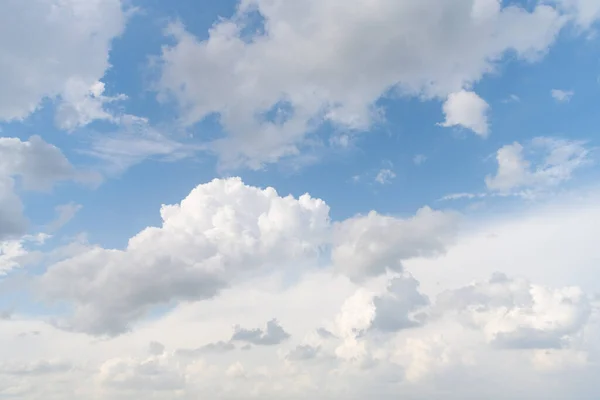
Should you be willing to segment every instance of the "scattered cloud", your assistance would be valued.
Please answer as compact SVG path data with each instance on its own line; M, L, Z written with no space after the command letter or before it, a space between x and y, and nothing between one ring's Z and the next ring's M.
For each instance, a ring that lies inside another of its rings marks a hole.
M71 319L63 322L67 328L98 334L119 334L129 329L131 323L146 315L151 307L179 300L200 300L212 298L225 287L277 270L315 265L325 249L331 247L333 262L338 270L357 280L378 276L389 270L401 271L401 261L407 258L440 254L452 240L457 224L456 214L422 208L412 218L402 219L371 213L331 225L328 206L321 200L304 195L296 199L290 196L280 197L273 188L261 189L244 185L238 177L199 185L180 204L162 206L162 227L148 227L130 239L126 250L116 250L92 246L74 256L52 264L40 279L40 290L48 297L72 302L75 312Z
M574 171L590 163L589 152L584 142L543 137L539 137L528 143L528 149L516 142L510 145L505 145L497 151L496 157L498 168L496 174L487 176L485 180L488 189L495 191L507 193L516 189L527 188L538 189L555 186L570 179ZM525 157L525 150L540 158L532 162Z
M508 50L521 59L533 60L546 52L565 23L564 17L552 7L540 4L528 10L513 5L504 7L497 1L462 0L433 7L421 1L416 5L400 2L353 0L342 10L333 1L313 0L306 4L303 12L298 13L295 5L274 4L264 0L242 2L233 18L220 20L210 30L207 39L197 38L180 24L170 25L168 32L175 44L164 47L162 55L162 74L158 83L161 100L174 99L178 105L183 124L190 126L209 115L217 114L227 136L209 144L219 156L222 164L229 166L245 165L256 168L284 157L298 154L317 127L326 122L350 131L366 130L382 118L382 111L375 106L378 99L390 92L422 98L446 99L447 126L462 125L482 136L489 132L485 115L487 104L467 88L491 71ZM261 32L246 38L250 14L262 17ZM271 118L271 113L283 107L287 111L282 118ZM292 53L303 54L302 61L288 57ZM322 52L323 48L346 49L339 52ZM370 10L358 14L349 10Z
M443 110L446 120L439 125L446 127L450 127L459 126L468 129L485 138L489 132L488 113L490 107L486 101L473 92L462 90L455 93L451 93L448 97L443 106Z
M79 170L72 165L58 148L46 142L40 136L32 136L26 142L18 138L0 137L0 241L21 236L26 232L28 223L23 214L23 206L19 197L16 192L15 178L19 178L19 182L23 189L33 191L49 191L56 184L62 181L77 181L83 183L94 184L100 182L100 176L92 172Z
M574 94L574 92L572 91L567 91L558 89L554 89L550 91L552 96L557 102L561 103L565 103L570 101Z
M385 184L389 184L396 176L395 172L390 169L380 169L375 178L375 181L380 184L384 185Z

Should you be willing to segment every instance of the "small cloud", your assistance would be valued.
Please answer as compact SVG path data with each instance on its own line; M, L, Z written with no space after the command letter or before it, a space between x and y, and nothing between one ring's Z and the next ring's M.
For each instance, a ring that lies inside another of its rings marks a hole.
M451 127L460 126L470 130L480 136L485 137L489 134L488 112L490 108L489 104L475 93L463 90L450 94L443 105L443 112L445 115L445 121L437 125L444 127Z
M424 163L427 159L428 158L424 155L422 154L418 154L413 157L413 161L415 165L420 165Z
M574 92L572 91L568 91L557 89L552 89L551 91L551 95L557 102L562 103L569 102L574 94Z
M521 102L521 101L520 97L514 94L512 94L508 96L509 97L505 99L501 102L504 103L516 103Z
M375 181L380 184L387 184L391 183L391 180L395 178L396 174L390 169L381 169L375 178Z

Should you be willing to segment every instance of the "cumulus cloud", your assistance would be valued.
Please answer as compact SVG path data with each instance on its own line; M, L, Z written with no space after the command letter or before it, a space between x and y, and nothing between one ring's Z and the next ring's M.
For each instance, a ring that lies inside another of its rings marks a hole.
M517 142L504 146L497 151L496 158L498 165L498 169L495 175L486 177L485 181L488 189L504 193L521 188L532 188L537 189L554 186L571 179L573 172L590 162L589 151L586 147L584 142L566 140L544 137L538 137L529 143L527 148ZM532 162L526 158L526 151L538 159Z
M349 130L365 130L382 118L382 112L375 105L379 98L390 92L423 98L445 99L454 92L459 99L467 97L467 113L460 112L451 99L448 124L466 124L480 134L487 133L487 126L481 115L483 104L476 95L461 93L492 70L507 51L530 61L543 54L554 41L565 21L561 13L550 5L539 4L527 10L514 4L503 6L499 0L464 0L449 2L403 2L384 0L353 0L342 7L334 1L312 0L304 3L300 11L295 3L261 0L242 1L236 14L213 25L206 39L199 39L178 23L167 29L175 43L164 48L162 56L162 73L159 83L161 98L174 98L179 105L183 124L190 125L218 112L220 121L228 136L210 144L225 165L233 166L242 164L257 168L286 156L295 156L306 144L307 135L325 121ZM255 29L251 15L261 15L261 29ZM300 61L289 54L303 54Z
M214 297L221 289L257 276L275 271L310 269L316 266L325 249L333 246L332 257L337 270L358 280L383 274L387 269L400 271L402 259L439 254L452 239L457 220L455 214L423 208L413 218L404 220L372 213L331 225L327 203L306 194L297 198L280 196L273 188L261 189L244 185L239 178L230 178L199 185L180 204L163 206L161 210L162 226L147 228L131 238L125 250L106 249L93 245L86 251L52 265L40 279L41 288L48 297L72 301L76 310L73 318L65 327L95 333L115 334L127 330L130 323L143 316L153 306L179 300L200 300Z
M374 211L364 216L358 216L343 221L335 225L332 253L332 260L336 269L356 281L383 274L389 271L402 272L402 261L412 258L423 256L433 256L442 252L452 241L458 227L458 215L454 213L433 210L427 206L418 210L412 218L402 219L381 215Z
M478 283L460 289L440 294L437 306L451 310L458 310L466 325L481 329L489 342L496 346L504 348L534 349L561 348L568 345L570 340L584 327L590 317L592 309L587 295L578 287L569 287L554 289L536 285L522 279L510 279L503 274L495 274L488 282Z
M379 296L373 297L373 302L375 311L374 318L372 322L372 328L385 332L393 332L413 327L419 326L425 322L425 314L417 314L416 312L429 305L429 298L418 291L419 282L411 276L403 275L391 280L385 293Z
M600 289L596 261L600 253L597 246L599 205L597 193L585 202L566 207L561 203L499 221L481 221L478 227L458 237L458 242L440 257L406 260L404 273L381 276L357 284L326 269L312 270L293 282L263 276L229 288L207 302L182 302L164 315L154 315L131 333L106 340L90 340L89 336L61 330L17 310L11 320L2 321L0 328L4 371L31 371L58 353L74 368L47 373L0 374L0 387L25 398L53 395L49 398L125 398L151 396L161 400L177 397L242 398L249 397L279 398L360 399L376 392L383 400L397 397L439 399L487 398L492 399L573 398L593 399L598 391L596 359L600 354L598 301L592 295ZM273 346L255 346L243 351L230 348L231 343L218 340L231 334L231 327L238 323L251 341L268 334L269 328L254 329L276 315L290 337ZM40 331L23 339L18 333ZM493 270L507 271L490 275Z
M0 86L4 89L0 101L0 120L16 120L23 119L40 106L41 101L45 98L65 100L65 104L60 106L60 125L69 128L97 117L106 118L105 112L99 104L89 104L95 100L84 100L87 93L103 76L109 66L108 59L111 43L124 29L125 17L120 0L100 0L80 1L76 0L56 1L36 0L27 3L16 0L7 0L0 5L0 25L4 26L0 44L3 54L3 61L0 65ZM64 118L65 109L69 109L68 118ZM87 102L82 106L81 101Z
M443 105L443 110L446 120L439 125L446 127L460 126L470 130L479 135L484 137L488 135L489 131L488 115L489 109L489 104L475 93L463 90L458 92L450 94Z

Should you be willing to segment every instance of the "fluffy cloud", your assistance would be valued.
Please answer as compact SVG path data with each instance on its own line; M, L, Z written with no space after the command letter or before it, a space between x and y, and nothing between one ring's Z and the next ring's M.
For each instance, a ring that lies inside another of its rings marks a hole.
M439 125L446 127L460 126L471 130L478 135L485 137L489 134L488 113L490 108L487 102L473 92L463 90L458 92L450 94L443 105L443 110L446 120Z
M545 2L557 4L565 10L573 19L579 28L586 30L591 28L596 21L600 18L600 3L595 0L548 0Z
M424 323L425 318L425 314L417 314L416 312L429 305L429 298L418 291L419 282L415 280L412 276L400 276L392 279L390 282L386 292L382 295L373 297L375 313L372 324L372 328L385 332L392 332L418 326Z
M574 171L590 162L589 151L583 142L540 137L532 140L527 149L521 144L516 142L510 145L505 145L497 151L496 159L498 164L498 170L494 176L487 176L485 180L488 189L495 191L507 193L515 189L526 188L540 189L541 188L555 186L562 182L570 179ZM533 157L537 157L533 163L524 157L526 149Z
M366 278L380 275L389 271L402 272L402 260L423 256L433 256L442 252L451 241L457 229L458 214L433 210L427 206L419 210L412 218L402 219L381 215L373 211L365 216L359 216L343 221L335 225L332 253L332 259L335 267L355 281L360 281Z
M85 102L90 90L103 76L108 66L108 57L112 39L121 34L125 23L125 17L120 0L92 0L88 1L70 0L36 0L27 3L17 0L7 0L0 5L0 25L4 26L0 45L3 60L0 64L0 86L4 89L0 101L0 120L23 119L38 107L44 98L63 99L67 102L60 117L60 125L71 127L97 117L105 117L101 107L72 107L77 103ZM63 115L66 108L70 109L68 119Z
M573 338L586 324L591 314L591 306L589 300L579 287L569 287L554 289L532 284L522 279L510 279L502 274L495 274L488 282L475 284L459 289L441 294L438 300L438 307L458 311L465 324L482 330L488 341L496 346L504 348L535 349L556 349L568 346Z
M358 280L383 274L388 269L400 272L402 260L413 257L439 254L451 240L456 224L456 215L426 208L419 210L413 218L405 220L372 213L331 225L328 206L322 200L311 198L307 193L297 199L290 196L280 197L273 188L261 189L244 185L238 178L213 181L197 187L178 205L164 205L161 210L162 227L148 227L129 240L126 250L114 250L92 246L87 251L52 265L39 282L48 297L74 301L75 313L69 327L87 332L115 334L125 331L131 322L143 316L153 306L179 300L198 300L211 298L224 288L251 278L276 271L309 270L315 267L327 248L332 248L332 258L337 270Z
M416 2L381 0L353 0L341 7L334 1L313 0L303 3L301 11L296 4L283 1L250 0L241 2L236 15L213 25L206 40L200 40L177 24L168 29L176 44L164 48L162 74L159 84L163 98L173 98L178 102L184 123L190 125L216 112L228 136L210 144L225 165L245 164L253 167L295 154L305 145L307 135L325 121L352 130L364 130L383 117L375 105L376 101L387 93L442 99L469 87L495 68L507 51L530 61L547 51L566 20L552 5L538 5L528 11L515 5L503 6L499 0L464 0L449 2L428 1ZM482 102L469 101L468 113L457 114L457 107L450 107L450 123L465 123L483 135L487 130L480 114ZM249 16L255 11L263 17L262 29L256 29L256 19ZM290 54L303 54L300 59ZM259 34L246 34L258 30Z

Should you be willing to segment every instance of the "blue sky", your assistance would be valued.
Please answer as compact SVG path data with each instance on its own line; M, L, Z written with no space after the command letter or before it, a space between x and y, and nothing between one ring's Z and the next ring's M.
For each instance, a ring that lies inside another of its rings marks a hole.
M74 340L77 350L49 358L48 347L0 352L0 394L35 399L38 391L69 370L84 382L98 383L91 389L69 383L55 391L57 399L73 390L101 399L117 399L128 394L189 398L210 393L217 398L242 398L249 389L269 398L317 395L321 398L347 398L339 393L380 393L383 398L463 398L470 393L448 389L448 365L460 367L465 384L478 378L474 364L500 380L506 374L485 358L521 366L524 380L517 385L524 396L570 393L574 370L591 377L600 361L597 344L585 334L598 328L594 263L600 259L593 245L597 200L600 81L599 0L488 0L426 1L352 0L343 5L333 0L248 0L240 1L34 0L33 8L11 0L0 7L3 38L0 43L0 208L0 304L10 316L0 333L7 341L22 330L39 331L60 345ZM566 373L560 387L532 385L550 370ZM189 383L196 372L230 388L228 392ZM487 397L498 383L493 378L470 394ZM296 388L288 393L264 383L265 375ZM177 331L198 329L203 320L208 328L199 338ZM151 362L161 373L149 377L141 366ZM343 370L331 380L332 392L319 377ZM592 381L577 398L588 399L595 390ZM502 295L529 299L508 306ZM370 370L377 383L364 381L360 371ZM556 249L540 255L546 243L556 244ZM85 342L98 337L106 339L101 346ZM537 325L540 318L552 320L551 327ZM183 350L197 358L180 361ZM460 325L470 317L476 329ZM464 337L473 339L479 347L466 345ZM244 311L246 296L255 308ZM520 349L506 355L497 349Z

